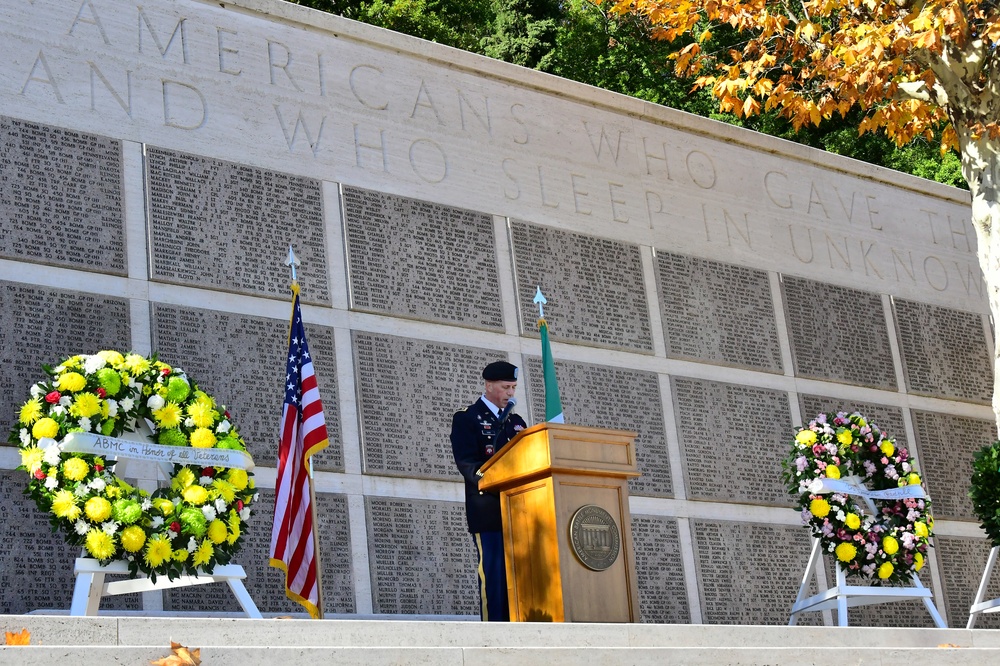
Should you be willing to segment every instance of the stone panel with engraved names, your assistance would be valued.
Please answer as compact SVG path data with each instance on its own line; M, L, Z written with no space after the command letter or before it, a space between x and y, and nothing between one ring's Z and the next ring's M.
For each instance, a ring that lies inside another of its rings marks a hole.
M511 228L518 292L517 296L523 323L523 334L537 338L538 306L532 303L539 285L548 301L544 308L551 339L648 353L652 351L651 330L639 246L521 222L512 222Z
M671 377L672 393L685 477L688 499L786 506L793 503L780 478L781 462L789 450L789 434L792 429L788 395L782 391L683 377Z
M691 622L689 604L686 592L677 518L647 515L631 516L633 545L639 595L640 621L646 623L686 624Z
M909 392L938 397L982 403L990 403L993 389L993 370L982 315L895 298L894 308L901 354L907 386Z
M629 480L629 490L631 494L665 497L673 497L673 491L658 376L651 372L593 364L558 360L555 365L566 422L578 425L634 431L638 433L634 443L638 470L641 476ZM545 391L540 357L525 356L526 381L533 414L545 415Z
M158 148L147 147L147 164L151 277L166 282L282 299L288 298L289 268L285 265L291 245L300 263L296 276L303 286L302 301L331 304L321 183L316 179L292 175L247 165Z
M125 353L132 347L129 303L127 299L103 295L50 288L0 280L0 358L8 360L0 366L0 422L9 426L16 423L18 410L28 397L30 385L49 377L43 372L43 365L56 366L64 357L82 353L92 354L103 349L117 349ZM7 444L3 437L0 446Z
M497 277L497 260L492 215L351 187L345 187L343 194L352 305L354 309L493 330L503 330L504 326Z
M464 505L458 502L370 496L365 497L373 605L374 613L407 614L479 615L478 580L475 571L477 559L472 541L467 530Z
M0 257L117 275L126 275L124 216L122 204L122 154L121 141L97 135L0 116L0 221Z
M836 381L892 390L897 388L896 376L882 301L878 294L784 275L783 279L786 316L796 376Z
M366 332L353 331L353 341L365 472L375 474L461 481L461 477L456 468L449 442L452 415L475 401L483 391L482 370L489 362L507 359L496 351ZM528 422L528 416L522 408L519 412Z
M152 303L153 345L161 360L184 370L204 390L227 407L257 464L271 467L277 459L278 436L284 390L288 327L289 321L158 303ZM317 470L340 471L344 469L333 328L306 323L309 347L319 387L330 444L312 458Z
M902 410L897 407L853 400L846 400L814 395L800 394L799 400L803 423L798 425L806 425L820 413L826 414L829 421L837 412L845 412L849 414L855 412L862 414L870 424L877 426L890 437L894 439L898 446L909 447L906 434L904 418Z
M969 610L975 598L991 548L989 540L985 538L977 538L935 535L935 551L938 561L945 593L943 602L936 596L935 601L942 610L946 609L949 626L956 627L965 627L969 617ZM978 614L975 625L976 629L1000 629L1000 615L994 613ZM995 569L985 592L984 601L1000 598L1000 578Z
M773 303L768 275L765 271L687 256L658 251L656 257L657 279L665 343L669 357L711 362L755 369L780 374L783 370Z

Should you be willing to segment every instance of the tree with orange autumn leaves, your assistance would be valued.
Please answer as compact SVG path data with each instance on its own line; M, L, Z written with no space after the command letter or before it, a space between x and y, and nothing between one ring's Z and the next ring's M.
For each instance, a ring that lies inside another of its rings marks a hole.
M1000 322L1000 40L1000 3L988 0L751 0L734 2L714 0L602 0L616 14L637 14L649 20L655 38L672 41L683 36L689 41L673 53L677 75L696 77L696 87L710 88L722 109L744 118L772 110L789 119L796 129L860 109L859 133L881 130L901 146L918 137L941 141L942 150L957 149L972 198L972 222L977 234L979 262L985 279L994 320ZM993 409L1000 429L1000 356L995 356ZM734 47L715 48L712 31L721 30L739 39ZM997 326L995 349L1000 350L1000 330Z

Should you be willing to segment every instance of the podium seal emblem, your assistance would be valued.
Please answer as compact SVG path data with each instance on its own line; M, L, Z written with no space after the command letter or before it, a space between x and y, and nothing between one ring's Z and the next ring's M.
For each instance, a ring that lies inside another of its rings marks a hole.
M613 565L620 553L621 539L618 526L611 514L601 507L594 505L584 505L575 512L570 523L570 545L577 558L588 568L595 571L602 571Z

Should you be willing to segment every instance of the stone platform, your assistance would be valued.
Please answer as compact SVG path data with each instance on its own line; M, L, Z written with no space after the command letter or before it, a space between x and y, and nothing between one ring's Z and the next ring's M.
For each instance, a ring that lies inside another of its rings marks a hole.
M613 624L485 624L468 621L244 619L220 618L78 617L26 615L0 616L3 631L30 631L30 646L0 646L0 662L6 666L145 664L169 655L171 641L199 650L205 666L309 665L326 664L369 666L384 664L451 666L509 664L548 666L579 664L721 666L862 665L951 666L996 663L1000 660L1000 630L926 629L696 625Z

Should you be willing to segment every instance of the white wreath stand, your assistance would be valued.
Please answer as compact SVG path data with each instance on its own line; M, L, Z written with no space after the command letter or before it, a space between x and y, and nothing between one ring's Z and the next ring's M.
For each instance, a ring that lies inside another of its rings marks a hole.
M76 578L70 611L70 616L97 616L102 597L124 594L148 592L213 583L227 583L248 618L263 618L243 584L246 574L242 566L230 564L215 567L212 573L205 573L200 570L198 576L184 575L170 581L166 575L158 576L155 583L147 577L143 577L105 582L105 575L129 575L128 563L124 561L114 561L102 566L96 558L80 557L75 560L74 573ZM151 481L155 487L158 472L168 482L172 475L172 466L164 463L159 464L149 463L155 471L140 476L140 481ZM124 433L120 439L143 443L149 442L150 430L141 420L135 433ZM118 459L116 475L124 476L125 460ZM145 472L149 466L140 466Z
M819 572L818 567L823 558L819 539L813 537L813 546L800 587L790 615L789 625L794 627L800 613L814 611L823 611L837 608L838 626L848 626L847 608L912 599L922 600L937 628L947 628L932 600L932 591L922 585L916 573L912 575L913 587L876 587L864 585L847 585L846 575L839 562L836 563L836 585L818 594L806 598L810 576L815 571L818 580Z
M991 613L1000 611L1000 598L984 601L987 589L1000 549L998 546L992 546L976 596L970 608L970 613L966 629L973 629L979 614Z

